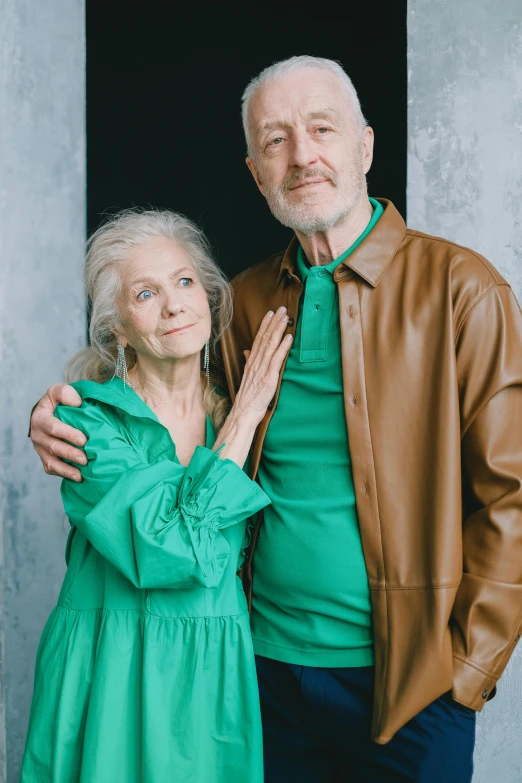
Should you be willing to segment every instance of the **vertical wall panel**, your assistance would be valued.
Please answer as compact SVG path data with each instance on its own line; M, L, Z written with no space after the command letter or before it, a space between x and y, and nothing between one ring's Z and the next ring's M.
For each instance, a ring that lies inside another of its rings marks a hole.
M81 278L85 232L85 72L84 0L0 0L0 460L0 531L2 538L2 638L0 665L5 714L0 731L0 780L18 781L32 689L34 662L38 640L48 613L55 602L64 571L65 521L59 495L59 480L46 477L26 435L30 409L49 384L61 378L65 360L85 341L85 308Z
M407 208L409 226L459 242L483 253L511 283L518 298L522 302L522 7L519 0L455 0L408 0L408 163ZM478 720L474 783L519 783L522 779L522 649L518 649L501 680L497 697L487 705Z

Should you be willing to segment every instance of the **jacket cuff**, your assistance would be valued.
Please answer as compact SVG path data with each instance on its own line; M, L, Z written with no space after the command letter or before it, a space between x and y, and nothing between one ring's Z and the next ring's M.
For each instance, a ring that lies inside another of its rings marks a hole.
M453 655L453 677L452 696L454 700L477 712L481 711L487 701L494 696L495 687L498 679L488 672L467 661Z

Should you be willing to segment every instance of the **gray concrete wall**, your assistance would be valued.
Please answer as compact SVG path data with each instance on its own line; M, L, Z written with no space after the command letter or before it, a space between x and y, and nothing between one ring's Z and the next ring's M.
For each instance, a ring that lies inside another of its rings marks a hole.
M26 436L29 409L48 384L60 377L65 360L84 342L85 310L80 275L83 260L85 167L84 0L0 0L0 541L0 602L0 782L15 783L18 779L31 694L34 659L44 620L54 604L64 571L65 523L56 481L45 476ZM519 0L439 0L410 0L408 14L409 94L408 219L409 225L470 245L492 259L522 299L522 10ZM522 779L522 648L518 650L501 681L498 697L488 705L478 720L475 783L519 783Z
M64 571L65 521L59 495L59 481L45 475L26 435L30 409L50 383L61 378L65 360L85 341L85 308L81 279L85 233L85 38L83 0L0 0L0 465L0 520L3 602L0 660L5 727L0 713L0 781L18 782L30 703L36 647L46 618L55 601Z
M522 302L522 5L519 0L439 0L409 0L408 7L408 223L411 227L446 237L478 250L491 260L512 285L518 299ZM501 681L497 697L487 705L478 720L474 783L520 783L522 779L522 648L518 648Z

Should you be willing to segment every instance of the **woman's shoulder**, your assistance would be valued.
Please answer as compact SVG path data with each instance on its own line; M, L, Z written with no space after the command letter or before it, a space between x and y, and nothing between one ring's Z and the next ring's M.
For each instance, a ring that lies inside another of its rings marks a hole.
M98 428L103 425L114 427L114 413L109 394L104 393L104 385L91 380L83 380L69 384L81 396L81 404L77 406L58 404L54 413L55 417L67 424L85 432L94 426Z
M71 384L82 399L81 405L77 407L59 405L55 411L55 416L65 423L79 430L105 450L123 439L134 447L139 443L139 450L153 455L157 452L163 452L171 448L172 442L167 430L161 424L154 413L129 385L124 385L120 378L115 377L103 383L90 380L81 380Z
M103 382L99 382L87 379L83 379L69 384L74 388L85 403L90 404L101 402L118 406L124 405L128 408L129 402L132 406L132 402L130 395L135 393L128 387L124 385L120 378L115 377ZM127 391L129 394L129 400L127 400Z
M59 404L55 411L55 416L61 420L80 429L83 422L86 427L90 422L98 424L104 423L114 426L117 420L121 419L121 411L135 416L139 410L141 400L136 401L136 395L131 389L124 387L118 377L102 383L86 379L77 381L70 384L82 399L80 406L68 406Z
M111 418L114 413L118 414L123 412L134 417L156 419L155 415L142 399L138 396L128 384L124 384L120 378L115 377L101 383L91 380L81 380L70 384L82 399L82 407L75 410L95 411L99 417Z

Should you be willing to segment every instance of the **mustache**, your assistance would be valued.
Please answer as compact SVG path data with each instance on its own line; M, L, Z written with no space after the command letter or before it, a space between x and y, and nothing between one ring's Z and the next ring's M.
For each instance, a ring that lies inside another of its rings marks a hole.
M288 175L283 181L281 185L281 189L286 192L291 189L297 186L308 179L315 178L320 178L328 180L336 187L338 183L338 179L334 172L318 168L308 168Z

